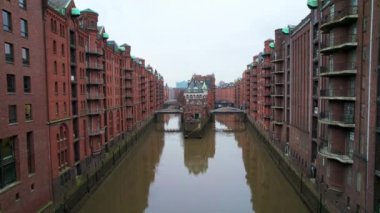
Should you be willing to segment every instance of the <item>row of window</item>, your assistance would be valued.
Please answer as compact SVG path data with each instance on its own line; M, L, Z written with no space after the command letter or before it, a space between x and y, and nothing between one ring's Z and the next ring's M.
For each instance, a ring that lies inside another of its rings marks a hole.
M18 136L11 136L11 137L0 139L0 188L3 188L8 185L16 181L17 180L16 163L16 148L18 140ZM33 132L27 132L26 137L27 153L28 173L31 174L35 173L35 166L34 137Z
M53 41L53 53L56 54L57 52L57 43L54 39ZM65 45L63 44L61 44L61 56L64 57L65 57Z
M17 105L9 105L8 108L8 120L10 124L13 124L18 122L17 107ZM25 104L24 107L24 112L25 120L27 121L31 121L33 120L32 111L32 105L30 104Z
M14 48L12 43L7 43L7 41L4 45L5 57L6 62L9 63L14 63ZM25 65L29 65L30 63L30 52L28 48L22 47L21 50L22 60L22 64Z
M57 101L55 104L55 112L58 117L60 111L59 108L59 104ZM63 104L63 113L66 114L67 114L67 105L65 101Z
M7 92L10 93L16 93L16 76L13 74L8 74L6 75L7 81ZM23 79L23 83L24 93L31 93L31 77L29 76L24 76Z
M13 30L12 18L12 14L9 11L3 10L2 9L3 26L3 30L7 32L12 32ZM20 18L20 36L24 38L28 38L28 21L22 18Z
M18 0L18 3L19 7L25 10L27 9L27 4L26 0ZM7 0L9 2L12 0Z
M50 22L51 26L51 30L53 33L57 33L57 21L51 18ZM59 23L60 30L59 28L60 32L60 35L63 39L65 36L65 29L64 25L60 24Z

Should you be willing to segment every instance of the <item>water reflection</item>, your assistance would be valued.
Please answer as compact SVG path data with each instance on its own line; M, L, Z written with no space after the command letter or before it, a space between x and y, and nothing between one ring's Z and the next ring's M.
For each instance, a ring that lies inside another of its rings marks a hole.
M308 212L308 211L277 168L260 141L261 139L250 126L241 123L238 117L232 115L226 116L215 116L215 124L207 126L203 140L184 140L182 133L178 132L163 133L163 128L172 128L179 123L178 117L165 115L162 122L156 123L152 129L148 130L140 142L121 164L90 198L81 211L87 212L192 212ZM247 129L247 131L229 132L214 131L217 129Z
M164 134L162 131L158 131L153 134L143 134L139 141L138 145L132 149L128 155L119 166L114 171L88 200L81 210L81 212L143 212L148 206L148 199L150 184L154 182L156 170L164 145ZM153 131L152 127L148 131L149 132ZM162 127L163 128L164 123L161 123Z
M213 130L211 126L212 125L208 125L205 130L204 136L203 136L202 140L196 139L186 139L184 142L184 158L185 166L187 167L190 174L198 175L207 171L209 159L213 158L215 154L215 133L211 130Z

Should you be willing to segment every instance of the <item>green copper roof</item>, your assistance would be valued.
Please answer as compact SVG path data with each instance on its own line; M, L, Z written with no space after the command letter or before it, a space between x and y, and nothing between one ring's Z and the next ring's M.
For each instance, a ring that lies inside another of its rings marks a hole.
M103 33L102 37L104 38L102 39L108 39L109 37L108 33Z
M282 33L286 35L288 35L290 32L288 25L287 27L282 28Z
M273 49L274 47L275 49L275 43L273 42L272 41L269 45L269 47Z
M123 52L127 51L125 49L125 47L119 47L118 50Z
M318 0L308 0L307 2L307 6L311 9L316 9L318 6Z
M48 0L48 5L58 12L59 13L64 16L65 16L67 7L68 7L72 0Z
M72 8L71 11L71 15L74 16L80 16L81 12L78 8Z
M87 8L87 9L81 11L81 12L88 13L93 13L98 14L98 13L91 9Z

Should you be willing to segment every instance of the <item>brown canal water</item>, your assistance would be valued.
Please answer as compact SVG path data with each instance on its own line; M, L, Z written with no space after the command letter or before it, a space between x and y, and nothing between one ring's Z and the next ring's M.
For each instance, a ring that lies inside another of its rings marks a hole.
M261 139L251 126L241 121L238 115L215 115L215 122L207 125L203 139L185 140L181 132L164 132L164 129L178 129L180 124L179 117L174 115L164 115L161 120L152 125L143 135L122 161L84 204L80 212L126 212L137 213L141 212L164 213L203 213L277 212L309 212L306 207L271 159L262 143Z

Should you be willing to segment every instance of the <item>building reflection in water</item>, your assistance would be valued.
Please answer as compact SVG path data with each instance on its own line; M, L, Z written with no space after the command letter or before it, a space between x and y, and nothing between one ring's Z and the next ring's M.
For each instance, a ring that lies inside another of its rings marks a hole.
M252 131L245 133L235 133L235 137L239 147L242 147L242 154L244 165L246 172L246 179L251 191L251 197L252 209L257 212L309 212L309 211L296 194L293 189L284 177L271 158L264 146L264 144L258 141L263 141L263 138L254 130L250 128Z
M153 131L154 127L152 126L146 131L150 134L144 134L139 140L136 146L131 149L126 159L119 166L116 172L111 173L109 177L105 180L103 184L96 193L102 196L91 196L87 202L92 204L90 205L85 205L81 211L82 212L110 212L110 208L114 212L143 212L148 206L148 199L150 186L152 182L154 182L156 172L156 168L159 163L164 145L164 131ZM158 128L164 129L164 122L159 122L161 126ZM149 142L154 140L154 143Z
M207 125L202 139L187 139L183 141L184 147L184 162L190 174L197 175L207 172L209 159L214 158L215 152L215 134L213 130L211 125Z
M208 125L203 138L199 140L183 140L183 133L164 133L165 123L169 126L172 120L176 122L176 118L166 114L163 118L166 122L158 122L145 132L137 145L132 149L124 160L89 199L80 212L236 212L309 212L293 189L282 175L265 149L261 139L249 125L243 127L237 115L219 115L215 117L215 124ZM246 131L229 132L213 131L219 129L246 129Z

